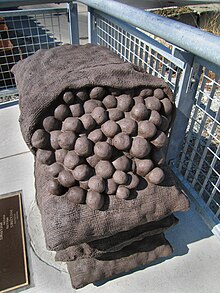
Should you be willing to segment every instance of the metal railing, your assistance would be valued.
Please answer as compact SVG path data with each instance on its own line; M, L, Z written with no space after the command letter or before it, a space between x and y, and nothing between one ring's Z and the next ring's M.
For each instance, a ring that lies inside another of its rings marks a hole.
M20 9L5 11L0 11L0 22L1 26L0 35L0 102L12 101L17 99L14 77L11 71L12 66L17 62L33 54L39 49L48 49L66 43L79 43L77 12L76 4L68 4L65 8L61 7L55 8L46 8Z
M214 233L220 237L220 153L219 145L220 137L220 116L219 112L220 96L220 58L218 52L220 45L220 38L200 30L160 16L145 12L129 6L110 0L106 1L98 0L94 1L88 0L81 0L89 7L88 20L89 42L107 47L118 54L123 59L142 67L151 74L162 78L167 82L174 93L177 110L175 123L171 132L167 152L167 160L186 192L195 203L201 214ZM78 42L77 8L71 4L66 11L69 17L68 27L71 35L70 43ZM38 22L40 13L34 17L34 22L45 30L47 41L43 42L39 41L37 45L50 47L51 30L46 23ZM59 33L52 33L52 46L60 45L63 41L58 37ZM55 10L52 18L57 17ZM60 36L63 37L63 28ZM45 3L53 1L41 1ZM34 52L34 48L30 53Z

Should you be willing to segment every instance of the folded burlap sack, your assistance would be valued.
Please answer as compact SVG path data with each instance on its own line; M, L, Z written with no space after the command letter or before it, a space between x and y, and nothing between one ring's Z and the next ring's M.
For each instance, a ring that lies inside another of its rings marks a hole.
M98 258L102 257L108 253L119 251L135 242L140 241L148 237L165 232L169 228L177 224L178 220L173 214L163 219L155 222L151 222L134 228L130 230L118 233L110 237L100 239L87 243L80 244L75 246L71 246L63 250L57 251L55 256L56 261L66 261L64 262L76 260L80 258Z
M86 286L87 284L96 282L110 277L115 276L121 273L128 272L139 266L145 265L150 263L156 259L160 257L167 257L172 253L172 249L168 241L165 239L163 234L159 234L149 237L147 237L140 241L135 242L121 250L116 252L107 254L99 259L95 258L88 258L78 259L74 261L67 262L67 266L69 271L73 287L77 289Z
M20 118L21 131L27 144L36 156L35 168L36 194L41 213L44 232L48 249L57 250L111 236L149 222L157 221L177 211L188 209L188 200L175 185L172 174L164 163L162 148L166 143L166 134L173 118L175 108L172 94L164 81L148 74L128 63L124 63L118 56L103 47L93 45L79 46L65 45L48 50L40 50L14 66L13 70L19 92Z

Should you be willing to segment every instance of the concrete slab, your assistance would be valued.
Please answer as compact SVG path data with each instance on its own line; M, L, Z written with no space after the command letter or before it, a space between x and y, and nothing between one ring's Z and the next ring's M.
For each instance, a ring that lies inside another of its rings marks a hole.
M177 213L177 217L181 220L179 224L166 233L168 239L174 248L174 253L170 258L158 260L146 268L142 267L129 274L125 274L120 277L93 285L93 284L77 291L85 293L102 292L108 293L137 292L160 293L167 292L172 293L190 293L194 292L205 293L218 293L220 285L219 273L220 269L219 265L220 261L220 242L211 233L202 221L193 204L187 213ZM16 151L21 149L19 145L22 140L20 132L13 129L18 129L18 123L12 114L16 113L18 106L7 108L7 115L4 113L5 109L0 109L0 118L3 113L5 121L3 125L10 125L7 132L1 129L1 138L5 140L5 145L0 148L10 155L0 159L0 194L18 190L23 190L23 200L25 220L29 232L28 243L28 256L30 272L31 286L24 291L30 293L45 293L76 292L71 286L70 279L64 268L54 263L52 258L48 256L44 245L39 246L39 242L44 244L44 240L41 229L40 217L33 213L33 205L35 193L34 187L33 166L33 156L30 152L26 153L16 153ZM18 148L14 147L10 152L6 152L12 141ZM35 230L36 237L32 237ZM7 135L7 140L2 136ZM36 238L41 240L37 243Z
M20 129L18 121L19 117L19 109L17 105L14 106L1 109L0 110L0 159L9 156L29 151L20 133Z

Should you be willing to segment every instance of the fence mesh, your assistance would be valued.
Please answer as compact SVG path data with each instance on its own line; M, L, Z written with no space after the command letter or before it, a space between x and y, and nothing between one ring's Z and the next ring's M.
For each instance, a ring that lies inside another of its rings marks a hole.
M34 10L30 13L26 14L26 11L10 11L6 13L0 13L0 87L0 95L2 90L10 89L15 87L14 77L10 71L13 65L20 60L25 58L40 49L48 49L59 45L64 42L63 36L68 35L68 22L66 9L44 11Z
M181 73L181 69L172 62L171 59L167 59L154 48L154 49L146 42L137 37L133 34L127 31L121 27L116 25L112 22L105 18L101 16L96 15L97 42L97 44L105 46L115 52L124 60L132 63L142 67L149 73L155 76L161 77L168 83L170 87L173 91L177 91L178 86Z
M195 101L191 114L182 150L178 164L179 171L197 192L218 218L220 219L220 79L214 72L210 71L206 68L203 68Z

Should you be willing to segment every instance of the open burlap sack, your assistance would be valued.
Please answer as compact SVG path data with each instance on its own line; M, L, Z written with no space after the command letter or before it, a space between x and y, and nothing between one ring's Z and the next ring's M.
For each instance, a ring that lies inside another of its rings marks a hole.
M39 122L42 117L48 110L53 105L59 100L60 94L67 89L77 89L92 86L101 86L112 87L118 89L131 89L142 86L155 88L163 88L169 98L172 100L172 94L166 83L161 79L153 76L144 72L139 68L129 63L125 62L114 53L104 47L89 44L83 46L65 45L48 50L40 49L35 54L17 63L11 70L15 75L16 84L19 92L20 117L19 121L24 139L31 150L33 150L31 142L31 137Z
M48 50L41 50L14 66L13 70L18 88L20 97L19 103L21 112L20 119L21 130L24 138L30 149L35 153L35 149L30 140L35 130L42 126L42 120L55 107L60 104L63 92L69 89L73 90L90 87L101 86L124 90L145 87L153 89L162 88L169 99L173 100L171 92L164 81L141 71L129 63L125 63L116 55L103 47L91 45L81 46L64 45L60 47ZM48 249L57 250L65 249L70 246L112 236L122 231L126 231L140 225L159 220L177 211L188 209L188 201L185 196L180 190L176 188L174 179L167 166L162 166L166 177L162 184L158 185L148 183L142 179L136 190L132 190L132 195L129 200L120 199L112 195L105 195L105 202L101 210L93 210L82 204L74 204L70 202L65 193L61 196L52 195L48 190L48 186L51 176L48 172L48 167L37 160L35 164L36 194L42 217L43 226Z
M69 271L73 287L77 289L85 286L91 283L106 279L110 277L115 276L121 273L128 272L139 266L146 265L150 263L156 259L160 257L167 257L172 253L172 249L168 241L164 237L163 233L148 237L147 237L140 241L135 242L119 251L112 253L107 254L99 258L90 258L78 259L74 261L67 262L67 266Z

